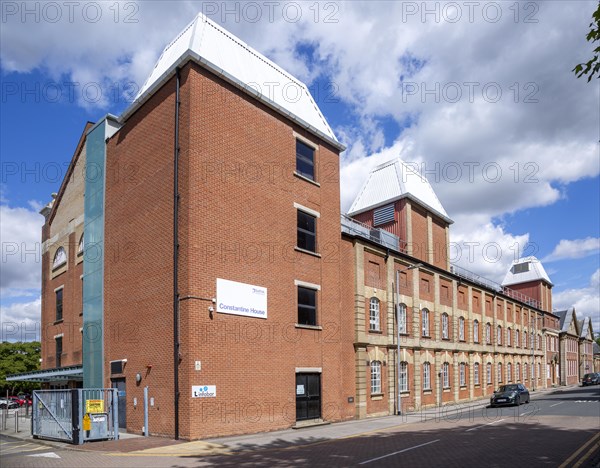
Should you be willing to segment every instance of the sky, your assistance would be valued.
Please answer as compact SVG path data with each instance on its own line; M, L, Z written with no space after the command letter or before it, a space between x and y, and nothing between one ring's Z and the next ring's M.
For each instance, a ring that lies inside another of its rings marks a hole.
M600 80L577 79L571 69L591 58L593 46L585 40L596 2L568 1L522 2L285 2L100 1L96 2L1 2L0 47L0 230L2 250L0 277L2 339L34 340L40 317L41 209L57 191L86 122L122 113L152 70L162 50L200 11L305 83L346 151L341 156L341 208L347 211L370 169L397 156L426 175L453 223L451 227L452 262L500 283L514 258L533 254L541 260L554 285L553 302L557 310L575 306L578 316L591 315L595 332L600 330Z

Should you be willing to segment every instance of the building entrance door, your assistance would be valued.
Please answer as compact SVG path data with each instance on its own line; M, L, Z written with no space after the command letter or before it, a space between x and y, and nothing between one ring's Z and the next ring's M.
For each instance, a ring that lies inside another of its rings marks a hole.
M126 429L126 404L127 400L126 395L126 378L115 378L111 380L111 387L118 389L118 425L120 429Z
M296 376L296 418L298 421L310 419L319 419L321 416L321 375L317 373L298 373Z

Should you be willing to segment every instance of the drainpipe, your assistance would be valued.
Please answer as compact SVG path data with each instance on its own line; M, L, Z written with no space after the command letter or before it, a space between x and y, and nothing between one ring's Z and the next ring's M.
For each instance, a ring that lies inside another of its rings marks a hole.
M178 232L178 215L179 197L178 176L179 154L180 149L179 144L179 111L180 101L179 97L180 85L180 71L177 67L175 72L176 80L175 120L174 125L174 164L173 223L173 308L173 317L174 363L174 436L175 440L179 440L179 399L180 395L178 378L179 354L180 343L179 338L179 302L178 279L178 255L179 251Z

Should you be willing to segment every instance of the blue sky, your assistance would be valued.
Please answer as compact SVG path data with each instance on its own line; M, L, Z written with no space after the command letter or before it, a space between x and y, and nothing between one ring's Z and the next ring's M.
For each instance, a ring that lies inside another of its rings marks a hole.
M279 10L271 21L265 13L258 22L212 14L211 18L308 84L331 127L348 148L341 160L342 209L347 209L370 168L396 156L432 171L432 186L452 219L451 240L460 246L473 241L481 242L474 261L462 265L499 282L512 259L511 245L534 244L555 286L553 299L560 308L575 304L579 312L592 315L596 330L600 330L600 300L598 295L600 218L599 81L576 80L570 69L592 53L584 38L595 2L538 2L531 22L525 22L525 9L517 20L507 6L497 22L477 11L472 22L464 10L460 21L453 22L444 2L434 2L440 9L440 18L406 14L401 3L330 2L337 8L326 10L323 2L318 20L305 4L301 21L293 21ZM208 2L177 2L178 8L164 2L121 2L118 22L106 8L101 21L90 22L79 14L70 23L65 15L55 23L40 9L38 18L3 14L0 53L1 93L0 128L2 234L2 320L33 323L39 315L39 265L31 255L22 261L5 255L9 244L29 247L39 241L42 216L35 214L58 188L84 126L109 112L118 115L127 107L127 83L144 83L162 49ZM478 169L473 180L448 181L434 169L474 162L501 167L503 176L492 182ZM499 262L485 262L481 251L489 242L501 245L503 256ZM502 90L501 99L491 99L483 90ZM102 88L103 98L93 103L89 95ZM125 24L125 12L138 22ZM471 100L468 83L477 83ZM523 180L532 167L533 180ZM514 168L521 170L516 182ZM453 99L458 89L462 98Z

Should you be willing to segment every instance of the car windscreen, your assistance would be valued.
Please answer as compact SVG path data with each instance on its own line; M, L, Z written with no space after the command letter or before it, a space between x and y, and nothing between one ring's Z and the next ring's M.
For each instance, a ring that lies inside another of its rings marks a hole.
M506 392L517 391L518 387L515 385L504 385L506 386L502 386L499 388L499 392Z

